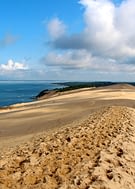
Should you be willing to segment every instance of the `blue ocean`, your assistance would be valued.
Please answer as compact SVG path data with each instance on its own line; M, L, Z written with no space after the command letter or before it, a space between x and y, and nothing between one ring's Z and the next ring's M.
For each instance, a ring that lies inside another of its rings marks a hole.
M58 81L0 81L0 107L7 106L14 104L26 102L30 102L33 101L33 96L34 98L37 94L43 90L47 89L51 90L50 89L60 88L64 86L57 84L52 84Z

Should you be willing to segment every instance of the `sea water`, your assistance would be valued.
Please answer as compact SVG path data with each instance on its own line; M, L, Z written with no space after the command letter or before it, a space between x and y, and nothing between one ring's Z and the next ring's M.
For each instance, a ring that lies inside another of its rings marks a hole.
M39 94L42 90L48 89L49 90L57 88L60 88L64 86L57 84L52 84L58 81L0 81L0 107L4 106L8 106L14 104L26 102L30 102L33 101L35 96Z

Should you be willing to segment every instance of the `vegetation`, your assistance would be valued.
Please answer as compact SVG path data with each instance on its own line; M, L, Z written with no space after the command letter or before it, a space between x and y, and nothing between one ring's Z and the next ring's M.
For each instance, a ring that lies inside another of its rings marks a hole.
M58 84L67 86L66 87L58 89L54 89L57 90L58 92L62 92L71 90L83 88L96 87L108 86L113 84L117 84L113 82L66 82L64 83L56 83Z
M44 90L42 91L35 97L36 99L48 94L54 92L63 92L73 90L82 88L97 87L106 86L111 85L116 83L108 82L65 82L63 83L55 83L53 84L58 84L66 87L61 88L57 88L52 90Z
M102 87L111 85L116 84L122 84L123 82L119 83L121 82L65 82L61 83L55 83L53 84L58 84L66 87L61 88L57 88L52 90L44 90L39 93L36 97L36 99L41 97L45 95L53 92L55 93L59 92L63 92L77 89L84 88L98 87ZM129 82L125 82L123 83L125 84L129 84L135 86L135 83L133 82L127 83Z

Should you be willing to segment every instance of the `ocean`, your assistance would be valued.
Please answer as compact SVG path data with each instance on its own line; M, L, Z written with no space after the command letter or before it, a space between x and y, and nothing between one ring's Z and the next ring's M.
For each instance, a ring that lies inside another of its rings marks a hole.
M40 92L43 90L47 89L51 90L50 89L60 88L64 87L64 86L57 84L52 84L59 81L0 81L0 107L7 106L14 104L26 102L30 102L34 100L33 97L35 97Z

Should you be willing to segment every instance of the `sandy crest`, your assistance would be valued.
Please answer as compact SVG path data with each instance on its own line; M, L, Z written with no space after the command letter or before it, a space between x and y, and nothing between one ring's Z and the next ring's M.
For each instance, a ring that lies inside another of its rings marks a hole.
M122 106L135 107L135 87L126 85L113 85L115 86L93 89L84 89L67 92L65 92L60 95L46 99L33 102L29 103L24 103L10 106L6 108L0 109L0 149L18 144L24 141L26 141L34 135L40 132L47 131L52 131L58 128L63 127L69 125L74 125L74 121L78 123L86 119L93 112L103 107L115 105Z
M135 156L135 109L120 106L102 108L88 117L85 121L75 126L58 129L58 130L52 133L45 133L35 137L30 141L15 148L11 149L7 152L1 154L0 165L0 188L5 189L5 188L20 189L88 189L135 189L135 162L134 164Z

